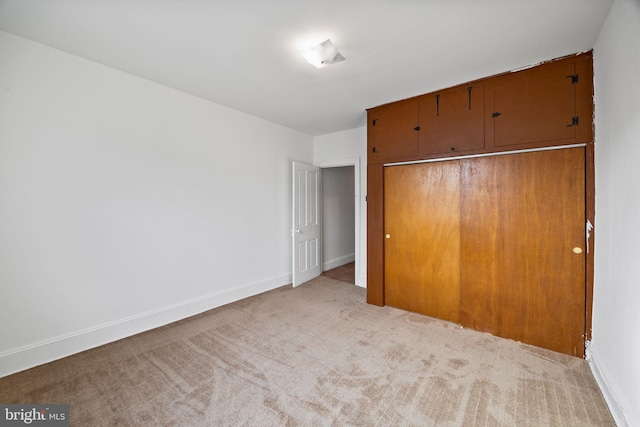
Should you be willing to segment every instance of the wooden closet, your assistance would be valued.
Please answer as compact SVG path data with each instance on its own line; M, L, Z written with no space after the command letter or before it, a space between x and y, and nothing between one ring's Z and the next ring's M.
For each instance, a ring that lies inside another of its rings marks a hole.
M368 110L368 303L389 305L461 324L470 328L580 357L584 355L584 342L590 335L593 255L589 250L585 226L593 221L593 194L592 61L590 52L553 61L526 70L492 77Z

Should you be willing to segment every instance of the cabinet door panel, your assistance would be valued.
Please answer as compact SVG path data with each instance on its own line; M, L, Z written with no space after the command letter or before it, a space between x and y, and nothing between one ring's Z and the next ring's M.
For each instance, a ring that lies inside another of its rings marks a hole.
M422 108L421 123L421 155L449 153L484 148L485 144L484 119L484 87L479 85L452 88L421 97Z
M567 149L488 157L464 160L462 176L465 184L461 198L461 325L578 357L584 355L585 309L585 217L584 184L585 168L583 148Z
M575 114L575 87L571 77L575 71L575 63L566 61L560 61L494 78L493 106L494 124L494 146L499 147L575 138L577 129L572 120ZM582 120L592 120L588 117Z
M415 130L419 125L419 104L417 100L410 100L374 108L368 112L368 163L382 163L395 160L406 160L417 157L419 153L419 130Z
M385 244L385 303L395 307L459 323L460 278L459 273L459 206L459 163L454 161L423 164L386 167L384 174L385 187L384 192Z

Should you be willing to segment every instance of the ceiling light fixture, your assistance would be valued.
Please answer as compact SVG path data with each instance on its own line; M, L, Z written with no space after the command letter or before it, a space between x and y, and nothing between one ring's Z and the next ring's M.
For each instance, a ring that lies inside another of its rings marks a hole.
M299 52L306 60L316 68L321 68L345 60L345 59L333 44L329 38L327 40L317 45Z

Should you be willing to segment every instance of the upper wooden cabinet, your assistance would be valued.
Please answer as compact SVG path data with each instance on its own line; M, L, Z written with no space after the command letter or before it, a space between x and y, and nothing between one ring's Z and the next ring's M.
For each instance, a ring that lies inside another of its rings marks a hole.
M368 110L368 160L370 164L379 164L500 151L593 142L593 85L592 54L589 52L552 61L527 69L511 72L373 108Z
M424 156L434 154L454 153L485 148L485 113L485 106L484 87L480 85L464 85L420 97L421 102L420 129L420 154Z
M419 151L419 102L416 98L375 108L368 111L368 124L367 128L368 138L368 162L372 164L411 159L417 158Z
M494 146L499 147L541 142L572 139L576 137L576 130L580 120L576 113L576 89L580 76L576 74L574 61L558 61L541 66L493 78L493 104L491 108L494 128ZM590 121L592 117L586 117L582 120Z

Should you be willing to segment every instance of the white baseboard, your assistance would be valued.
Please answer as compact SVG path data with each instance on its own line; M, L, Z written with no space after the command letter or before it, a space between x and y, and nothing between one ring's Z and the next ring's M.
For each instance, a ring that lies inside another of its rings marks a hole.
M355 253L349 254L341 257L326 261L323 264L323 271L330 270L355 261Z
M286 274L257 282L243 285L207 295L122 319L53 338L33 344L0 353L0 377L12 374L93 348L199 314L208 310L292 283Z
M607 378L606 372L599 363L596 354L587 347L586 359L589 364L590 368L607 404L617 426L620 427L630 427L632 425L628 419L617 393Z

